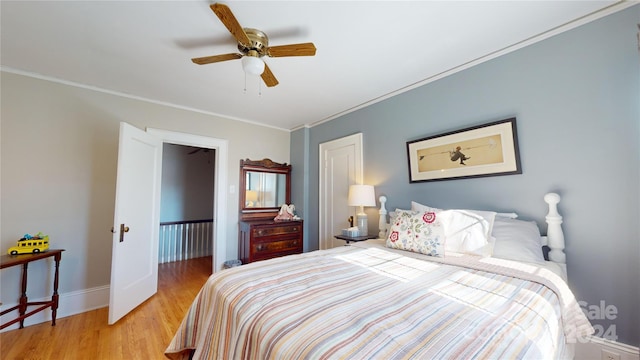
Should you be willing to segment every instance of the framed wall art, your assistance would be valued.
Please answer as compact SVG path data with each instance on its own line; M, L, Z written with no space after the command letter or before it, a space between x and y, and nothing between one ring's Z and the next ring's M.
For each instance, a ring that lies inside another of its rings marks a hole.
M432 136L407 142L407 149L409 168L409 177L410 183L418 182L517 174L522 174L519 156L515 118L502 120Z

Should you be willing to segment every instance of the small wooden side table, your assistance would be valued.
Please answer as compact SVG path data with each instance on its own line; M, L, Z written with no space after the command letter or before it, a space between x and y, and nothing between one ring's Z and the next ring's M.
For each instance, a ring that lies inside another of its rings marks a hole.
M346 241L346 244L350 244L348 243L353 242L365 241L371 239L376 239L377 237L378 236L370 235L366 235L353 237L349 236L341 235L335 235L334 237L338 239Z
M18 305L0 312L0 316L4 315L17 309L20 315L16 318L0 325L0 330L15 323L20 321L20 328L24 328L24 319L34 314L49 308L52 310L52 326L55 326L59 297L58 292L59 266L63 249L50 249L43 252L31 254L11 255L4 255L0 256L0 269L6 268L19 265L23 267L21 282L21 294ZM34 261L47 258L54 257L55 263L54 288L53 294L50 301L33 302L29 302L26 294L27 286L27 275L28 263ZM27 312L28 306L39 306L35 309Z

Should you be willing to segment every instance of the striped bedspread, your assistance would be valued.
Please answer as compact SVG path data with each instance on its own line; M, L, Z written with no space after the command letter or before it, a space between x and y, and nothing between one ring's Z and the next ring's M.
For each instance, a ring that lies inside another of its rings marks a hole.
M546 359L566 357L565 343L593 331L565 283L557 276L531 266L510 266L512 262L468 257L437 259L398 250L390 250L375 241L258 262L222 271L211 276L194 301L165 354L172 359L186 359L194 348L193 359Z

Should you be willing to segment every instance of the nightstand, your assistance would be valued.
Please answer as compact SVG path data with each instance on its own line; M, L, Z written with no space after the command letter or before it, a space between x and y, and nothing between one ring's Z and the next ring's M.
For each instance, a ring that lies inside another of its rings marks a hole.
M351 242L355 242L364 241L377 238L377 236L371 235L358 236L354 237L342 235L335 235L334 238L346 241L346 244L349 244Z

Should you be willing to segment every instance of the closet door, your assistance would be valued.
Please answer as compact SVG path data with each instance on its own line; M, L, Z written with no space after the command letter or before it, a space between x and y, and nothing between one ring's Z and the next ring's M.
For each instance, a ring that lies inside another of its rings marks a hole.
M351 215L355 217L357 208L347 206L348 187L353 184L361 184L363 179L362 132L346 137L320 144L319 195L319 249L327 249L344 245L344 241L335 239L334 235L340 234L341 230L349 226L348 219Z

